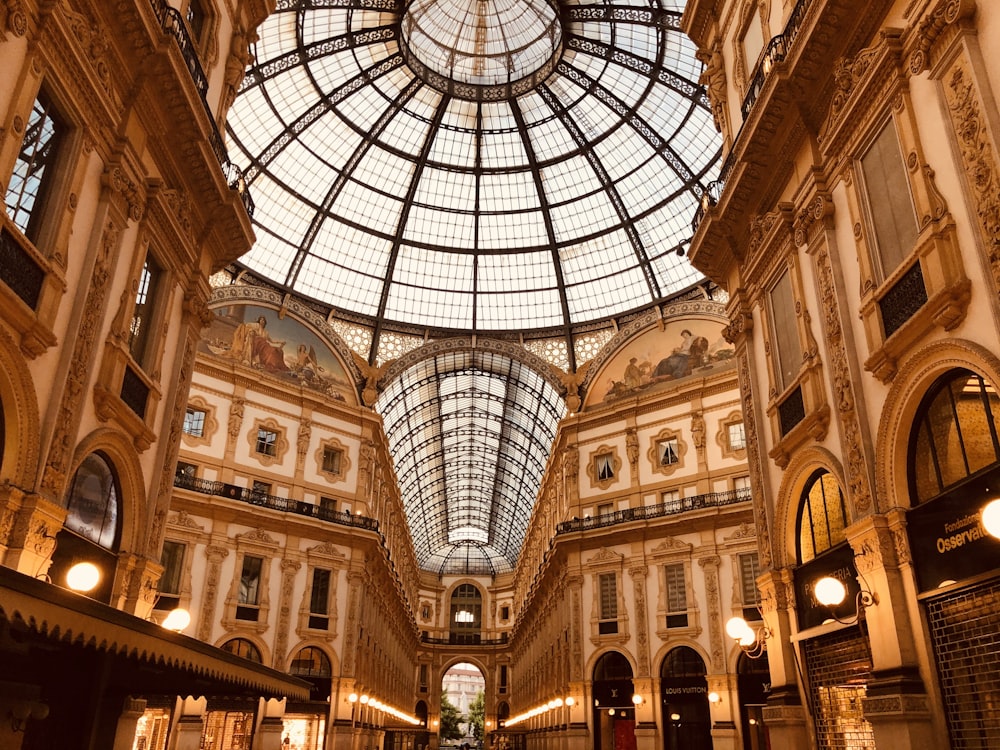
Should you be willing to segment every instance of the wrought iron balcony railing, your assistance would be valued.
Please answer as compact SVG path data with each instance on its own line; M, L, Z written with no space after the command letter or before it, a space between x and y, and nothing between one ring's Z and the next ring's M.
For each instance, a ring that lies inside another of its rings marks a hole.
M229 188L237 192L249 217L253 216L255 205L252 199L247 182L241 170L230 161L226 147L207 101L208 87L208 79L201 65L196 48L189 34L187 25L179 11L167 5L164 0L151 0L153 9L164 32L174 37L177 43L195 86L198 91L210 125L209 142L222 170Z
M750 488L711 493L673 500L652 505L635 507L582 519L574 519L557 524L556 535L566 533L603 528L639 520L646 520L684 513L695 510L726 506L751 500Z
M223 497L274 510L315 518L329 522L379 532L378 522L373 518L330 509L302 501L281 497L218 481L207 480L181 473L176 473L173 486L204 494Z

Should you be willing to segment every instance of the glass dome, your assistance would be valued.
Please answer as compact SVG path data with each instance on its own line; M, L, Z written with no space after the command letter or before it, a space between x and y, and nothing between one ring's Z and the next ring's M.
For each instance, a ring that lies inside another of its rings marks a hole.
M720 149L692 44L679 29L681 2L558 2L527 0L280 0L253 45L254 60L228 116L230 155L245 170L255 203L256 244L241 262L273 283L340 310L386 324L393 322L436 330L501 331L567 328L649 306L702 279L681 254L689 238L691 217Z
M594 2L529 0L279 0L252 47L253 60L226 119L230 156L244 171L257 208L253 217L257 242L239 265L268 283L311 300L337 318L371 331L352 343L371 364L383 365L407 335L418 345L429 338L474 333L560 337L568 371L576 368L574 340L585 327L660 303L703 279L684 257L695 208L719 161L720 148L693 45L679 29L683 0ZM517 361L474 351L423 360L383 387L376 409L383 415L419 564L437 573L498 574L514 567L563 406L554 387Z

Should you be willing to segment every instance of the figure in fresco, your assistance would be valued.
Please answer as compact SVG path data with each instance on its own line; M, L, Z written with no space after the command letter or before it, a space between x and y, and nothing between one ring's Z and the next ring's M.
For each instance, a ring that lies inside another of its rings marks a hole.
M242 323L235 329L228 356L250 366L258 366L269 372L281 372L289 369L285 362L283 348L286 342L282 341L273 341L267 331L267 321L265 316L260 315L255 322Z
M681 378L691 374L693 367L701 364L708 347L708 340L702 336L695 337L689 329L681 330L682 343L667 357L658 363L653 373L653 380Z

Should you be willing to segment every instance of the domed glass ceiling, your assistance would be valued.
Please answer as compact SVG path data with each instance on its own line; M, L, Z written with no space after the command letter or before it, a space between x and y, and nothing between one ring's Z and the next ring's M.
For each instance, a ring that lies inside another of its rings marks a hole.
M721 153L693 46L678 28L684 1L411 0L279 0L252 48L254 58L227 118L230 156L244 171L257 208L253 218L257 242L241 261L250 271L372 329L367 361L376 364L383 331L425 329L431 336L514 331L564 338L572 370L574 328L650 306L702 280L683 256L694 209ZM552 385L525 365L502 355L471 351L423 359L387 384L375 406L383 415L419 564L438 573L503 573L516 563L558 421L565 411Z
M683 1L555 2L522 0L279 0L277 11L261 26L252 64L228 116L230 156L245 169L255 203L256 244L242 263L275 283L338 309L385 323L465 331L563 329L645 307L702 278L679 253L689 239L691 215L720 149L691 42L678 30Z

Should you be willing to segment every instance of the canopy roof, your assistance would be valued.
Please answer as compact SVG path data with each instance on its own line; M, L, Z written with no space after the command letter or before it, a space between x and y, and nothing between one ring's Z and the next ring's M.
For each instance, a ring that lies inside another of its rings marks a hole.
M244 169L254 200L257 243L241 262L256 275L371 327L367 360L375 364L386 330L426 331L429 336L546 331L565 340L569 369L575 369L574 330L655 304L702 280L683 255L691 233L691 219L721 150L692 44L678 29L683 0L411 0L280 0L252 48L254 59L228 116L230 156ZM469 429L465 448L437 446L421 461L395 453L415 541L430 566L453 554L457 528L467 528L466 550L507 565L520 540L496 541L497 520L522 533L538 486L518 489L515 479L468 462L481 450L482 429ZM424 434L447 434L443 393L473 388L444 380L428 387L436 404L401 422L412 434L393 436L401 452L427 445ZM485 405L507 402L472 398L478 426L495 423ZM549 445L547 414L534 426L546 428L530 440L543 449L537 458L543 466ZM453 514L448 502L470 508L468 523L428 521ZM468 376L490 394L492 367ZM426 484L406 472L449 476ZM521 447L503 447L490 460L517 455ZM416 383L435 374L420 369L411 375ZM501 429L501 443L519 432Z

